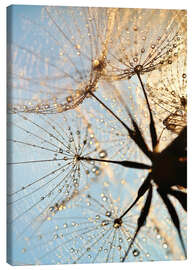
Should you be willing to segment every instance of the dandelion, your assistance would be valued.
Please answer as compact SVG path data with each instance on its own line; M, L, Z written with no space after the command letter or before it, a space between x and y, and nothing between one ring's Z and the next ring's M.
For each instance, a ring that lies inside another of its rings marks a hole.
M110 51L108 61L107 74L107 78L119 80L124 79L129 79L134 75L141 75L156 70L162 66L172 64L176 52L180 49L183 38L184 39L182 30L185 26L184 21L185 11L175 10L159 10L137 9L128 9L120 11L116 30L112 40L113 44L117 39L117 47L116 44Z
M145 90L142 83L142 89L147 103L147 107L149 111L150 119L149 127L153 152L151 151L144 138L135 120L123 100L122 99L123 105L127 108L128 114L133 122L134 132L128 128L128 132L131 134L131 138L135 141L136 144L151 161L152 165L147 176L138 190L138 193L135 200L120 218L122 219L133 207L142 196L147 192L146 200L139 216L135 233L122 261L125 261L138 234L140 230L144 225L148 216L152 202L154 183L157 187L157 190L165 205L169 213L173 223L178 233L182 248L186 257L186 248L182 237L180 223L177 213L174 206L167 195L175 197L179 202L185 211L187 210L187 193L174 189L174 187L180 186L183 188L187 188L187 183L186 142L187 131L186 126L181 132L178 137L174 140L165 148L161 151L158 151L159 139L156 130L153 117L150 108ZM167 171L163 171L163 167L167 167ZM130 167L129 163L127 167Z
M176 134L171 134L171 121L176 121L175 115L182 109L186 115L186 58L185 47L186 11L164 10L76 8L44 7L41 23L26 19L36 32L36 39L33 34L24 45L14 44L14 49L10 55L9 82L10 104L9 125L8 140L9 144L8 163L9 168L8 201L9 212L8 219L15 245L19 244L12 259L16 258L20 246L24 263L50 264L57 263L80 263L167 260L171 258L182 259L186 256L186 224L180 221L185 218L187 208L186 179L187 167L186 120L180 129L178 123L173 129ZM154 96L157 89L165 90L161 94ZM172 103L171 95L176 98L178 104ZM156 117L161 118L161 125ZM163 115L158 113L163 109ZM159 26L155 23L159 19Z
M114 186L109 185L107 190L107 188L96 187L95 195L89 192L84 193L81 197L76 197L76 200L70 202L67 207L53 216L45 228L42 227L38 234L38 238L37 243L33 240L29 247L25 246L26 250L25 256L36 249L40 250L36 254L36 259L41 263L54 263L56 257L58 263L90 263L113 262L120 262L123 257L128 245L131 241L134 230L137 215L136 211L120 220L119 217L123 211L123 207L128 203L128 199L132 193L127 184L118 187L119 191L115 195ZM167 249L162 246L162 242L156 236L156 231L152 229L152 224L149 224L143 232L132 248L132 252L127 261L150 261L154 260L154 255L156 258L165 259L167 256L165 252ZM152 243L157 246L156 250L151 248ZM39 257L38 254L44 254ZM165 239L165 246L167 242Z
M116 9L100 8L83 8L45 7L42 11L42 23L25 18L25 24L32 26L32 31L23 44L16 44L12 41L9 56L8 81L9 107L11 112L56 113L60 113L67 110L73 109L80 105L86 97L89 97L90 93L95 92L98 86L98 82L105 68L110 36L113 28ZM30 38L32 44L28 44Z
M52 205L62 200L67 201L81 190L89 186L96 177L101 174L100 166L96 169L94 163L80 160L81 156L87 157L91 155L98 157L100 148L96 147L93 136L90 135L92 131L91 125L82 119L75 111L73 114L59 117L56 119L51 116L42 116L40 117L19 113L15 115L10 115L11 131L10 138L8 138L10 152L8 157L9 161L8 165L10 172L9 177L11 177L8 187L8 206L13 209L9 218L11 224L25 219L31 222L38 219L38 216Z
M162 120L163 124L167 129L179 134L182 129L187 125L187 86L186 63L186 51L178 55L176 60L174 61L173 65L160 69L159 74L156 75L154 71L148 80L149 82L146 88L150 98L152 101L152 108L159 116ZM150 78L154 75L154 79Z

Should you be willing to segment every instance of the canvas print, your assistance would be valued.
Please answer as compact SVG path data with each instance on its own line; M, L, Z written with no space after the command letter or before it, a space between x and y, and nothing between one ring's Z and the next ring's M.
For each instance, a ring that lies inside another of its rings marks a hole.
M187 202L187 119L186 29L187 17L186 10L149 9L88 7L11 5L7 9L7 98L8 102L7 117L7 151L8 155L7 174L7 262L15 265L104 263L185 260L187 255L187 224L186 220Z

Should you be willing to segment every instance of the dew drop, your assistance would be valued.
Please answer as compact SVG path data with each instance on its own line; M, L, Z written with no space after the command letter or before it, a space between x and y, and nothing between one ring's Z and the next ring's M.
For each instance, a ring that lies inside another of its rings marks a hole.
M119 238L119 242L123 242L123 240L120 236Z
M108 198L105 196L101 199L104 201L107 201Z
M133 60L134 62L138 62L138 58L136 57L134 57Z
M100 175L101 171L99 167L95 166L92 168L92 172L96 174L94 175Z
M103 220L101 223L102 228L103 227L109 225L109 221L107 220Z
M158 238L156 239L158 239L162 238L161 237L160 233L159 235L158 233L156 237Z
M53 212L54 211L54 207L50 207L49 210L51 212Z
M72 96L68 96L67 98L66 96L66 101L69 103L73 101L73 100Z
M122 246L121 248L121 245L119 245L117 246L118 250L121 250Z
M96 220L98 220L100 219L100 215L96 215L95 219L96 217Z
M112 213L110 211L106 211L105 215L108 217L111 217Z
M98 67L100 63L98 59L94 59L96 60L93 60L93 68L97 68Z
M57 235L59 234L55 234L53 238L55 240L57 240L59 236Z
M143 47L141 50L141 53L144 53L145 51L145 49Z
M99 157L102 158L108 157L107 156L107 152L105 150L101 150L99 153Z
M139 250L135 249L133 251L133 256L135 257L139 256L140 253Z

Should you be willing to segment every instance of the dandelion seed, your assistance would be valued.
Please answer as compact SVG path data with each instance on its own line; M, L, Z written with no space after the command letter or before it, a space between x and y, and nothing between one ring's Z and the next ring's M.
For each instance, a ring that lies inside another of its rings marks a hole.
M16 51L17 57L13 58L11 53L9 57L10 68L8 70L9 91L11 98L8 98L10 103L9 107L11 112L30 112L42 114L53 113L59 113L75 108L83 102L85 98L90 96L88 93L96 91L97 85L106 65L106 57L108 50L110 36L113 29L113 25L116 9L100 8L54 7L46 7L42 9L42 15L43 21L39 23L39 17L35 22L29 18L25 18L24 22L30 24L32 31L30 35L31 44L29 49L28 44L28 40L24 41L22 45L14 44L10 44L12 52ZM41 38L41 46L37 47L36 41ZM35 61L31 61L34 57Z
M107 79L112 80L130 79L135 74L140 73L141 75L158 69L165 64L171 64L175 54L181 46L180 34L183 40L183 33L185 25L182 16L184 17L184 11L172 10L174 11L162 10L134 9L130 9L126 10L121 10L117 17L117 31L111 42L115 45L109 52L107 72ZM156 23L159 19L159 25ZM133 23L134 27L132 28Z
M158 74L154 73L154 79L152 79L153 74L149 77L148 82L147 91L152 101L152 108L156 113L162 121L163 125L169 130L178 134L187 124L187 90L186 67L186 53L184 50L181 55L177 57L172 65L168 67L162 68Z
M37 226L38 220L50 218L49 212L53 216L59 211L65 208L69 200L78 195L78 192L92 183L88 177L88 170L95 178L102 172L98 166L93 173L92 165L85 161L81 161L80 157L89 155L98 156L98 151L94 144L90 146L89 130L91 130L91 126L74 112L73 115L61 116L56 119L51 116L35 116L29 115L25 116L22 114L10 115L10 122L12 130L12 136L8 140L12 151L9 156L9 167L12 172L13 177L8 189L8 207L13 207L12 215L8 217L11 223L20 222L25 219L28 224L25 230L30 230L31 225ZM81 132L76 133L81 128ZM17 178L21 178L19 182ZM60 205L56 202L60 201Z
M102 192L109 199L104 202L100 194L101 187L99 186L95 193L99 194L99 197L94 196L89 193L88 196L84 194L80 198L76 197L75 201L70 201L66 209L57 213L53 219L53 224L49 224L49 228L45 230L42 225L41 229L43 237L38 244L32 241L31 248L32 253L36 247L37 248L42 255L40 260L45 260L50 259L55 256L61 258L60 263L62 263L62 257L67 256L69 264L71 260L68 254L73 253L73 262L78 263L116 262L120 262L121 259L128 245L128 238L131 238L135 227L136 218L136 214L122 218L122 222L118 221L118 217L123 210L120 206L121 205L125 204L128 199L129 190L127 185L125 185L120 194L121 202L113 197L110 192L111 188ZM141 239L134 244L133 253L128 260L138 259L139 253L143 258L145 260L149 260L146 255L148 246L146 246ZM148 234L148 242L150 246L153 243L159 246L160 244L160 256L165 256L161 244L157 243L156 236L152 231L144 231L144 233ZM58 235L58 232L63 233L63 239L56 237L51 239L52 244L48 248L46 252L44 249L47 244L50 240L51 235ZM68 220L68 226L63 226L62 222L64 219ZM76 218L77 229L75 229L74 222L70 222ZM56 234L54 224L57 224L58 229ZM80 246L81 248L78 253L74 252L79 249ZM87 204L88 200L90 203L88 208ZM44 253L40 252L40 250L44 250ZM119 226L114 226L115 224L119 224Z

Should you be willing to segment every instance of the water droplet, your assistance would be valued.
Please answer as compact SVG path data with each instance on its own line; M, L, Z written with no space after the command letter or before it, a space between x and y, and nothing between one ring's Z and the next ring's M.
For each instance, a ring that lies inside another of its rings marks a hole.
M96 217L96 220L98 220L100 219L100 215L96 215L95 219Z
M59 234L55 234L53 237L54 240L57 240L59 236L57 235Z
M131 241L131 237L128 237L127 240L129 243Z
M141 50L141 53L144 53L145 51L145 49L143 47Z
M94 59L96 60L93 60L93 68L94 68L98 67L100 63L98 59Z
M102 200L105 201L107 201L109 199L105 196L103 196Z
M95 166L92 168L92 172L96 174L94 175L100 175L101 171L99 167Z
M105 215L108 217L111 217L112 213L110 211L106 211Z
M120 236L119 238L119 242L122 242L123 240Z
M66 96L66 101L69 103L73 101L73 100L72 96L68 96L67 98Z
M108 157L107 156L107 152L105 150L101 150L99 153L99 157L102 158Z
M49 210L50 212L54 211L54 207L50 207Z
M158 238L156 239L158 239L162 238L161 237L160 233L159 235L158 233L156 237Z
M109 221L107 220L103 220L101 223L102 228L103 227L109 225Z
M138 58L136 57L134 57L133 60L134 62L138 62Z
M186 73L182 74L182 78L186 78L186 74L184 74Z
M122 246L121 248L121 245L119 245L117 246L118 250L121 250Z
M135 257L139 256L140 253L139 250L135 249L133 251L133 256Z

